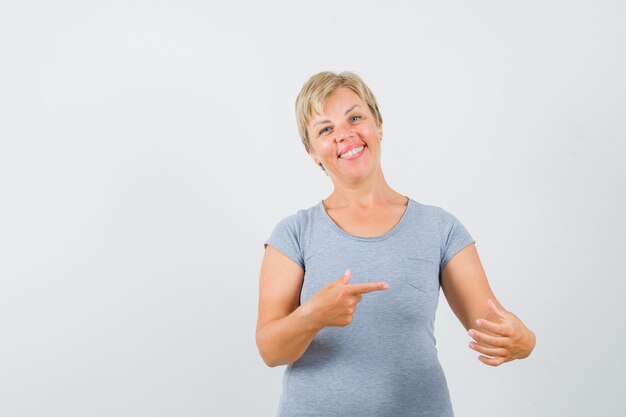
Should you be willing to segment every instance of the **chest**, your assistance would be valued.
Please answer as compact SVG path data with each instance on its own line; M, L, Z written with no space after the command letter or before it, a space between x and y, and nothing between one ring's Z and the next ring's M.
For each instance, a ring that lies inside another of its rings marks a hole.
M374 237L383 235L388 232L396 226L404 214L406 207L402 206L398 206L381 210L376 210L357 212L353 210L329 210L328 215L338 227L347 233L355 236L364 237Z
M301 304L312 297L327 283L340 277L346 269L350 268L352 272L351 284L384 281L390 286L387 290L366 294L358 305L359 316L368 317L367 322L374 321L379 325L413 331L430 323L433 319L439 296L438 262L436 241L417 242L399 233L388 239L372 242L355 241L344 237L335 238L334 233L312 241L314 249L309 252L305 259L306 266L304 280L301 292Z

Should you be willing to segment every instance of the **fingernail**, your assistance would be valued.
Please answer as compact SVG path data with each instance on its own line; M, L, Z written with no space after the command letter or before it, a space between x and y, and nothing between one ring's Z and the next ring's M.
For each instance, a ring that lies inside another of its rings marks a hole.
M390 286L386 283L383 283L382 286L383 289L388 289L389 287Z
M349 269L347 269L344 273L344 275L346 275L352 271Z
M476 323L476 325L480 326L481 324L480 319L477 319L475 323Z

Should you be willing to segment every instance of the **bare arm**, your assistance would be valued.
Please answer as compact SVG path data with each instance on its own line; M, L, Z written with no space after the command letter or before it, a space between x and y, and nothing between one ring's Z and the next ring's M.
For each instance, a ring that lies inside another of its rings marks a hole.
M266 364L272 367L292 363L302 356L317 333L326 326L348 326L352 321L353 314L364 293L386 289L387 285L381 282L375 283L348 284L352 274L349 270L338 279L330 282L303 304L299 305L300 293L304 278L304 272L302 268L277 249L268 244L263 260L260 277L258 318L256 332L256 341L259 352Z
M470 244L455 255L444 267L441 277L442 289L451 308L459 320L478 343L470 343L471 348L487 356L478 357L482 362L493 366L497 366L510 360L528 357L534 348L536 340L535 334L525 326L521 320L511 312L507 311L497 300L491 289L474 244Z
M290 363L298 359L306 350L314 337L320 329L313 325L305 312L299 305L299 298L304 276L303 268L294 262L281 252L269 244L265 252L261 268L259 287L259 298L258 315L256 331L256 341L259 352L266 364L272 367Z

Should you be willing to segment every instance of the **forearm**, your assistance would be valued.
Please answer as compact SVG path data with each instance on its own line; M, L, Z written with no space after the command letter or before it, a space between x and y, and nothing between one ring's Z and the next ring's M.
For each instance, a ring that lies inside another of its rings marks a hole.
M312 341L316 334L320 331L322 327L316 324L305 306L300 306L290 314L280 319L269 322L259 329L257 331L256 341L260 354L267 365L271 367L289 364L300 358L304 353Z

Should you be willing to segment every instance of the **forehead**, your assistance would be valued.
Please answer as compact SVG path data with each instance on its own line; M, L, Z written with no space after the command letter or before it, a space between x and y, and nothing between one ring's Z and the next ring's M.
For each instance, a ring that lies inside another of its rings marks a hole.
M312 113L309 121L314 122L319 119L338 113L341 115L347 110L357 104L367 109L367 106L361 98L352 89L345 87L339 87L332 92L321 102L315 103L312 109Z

